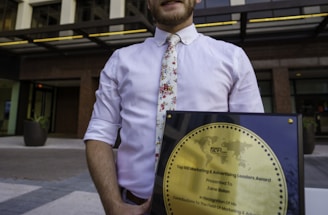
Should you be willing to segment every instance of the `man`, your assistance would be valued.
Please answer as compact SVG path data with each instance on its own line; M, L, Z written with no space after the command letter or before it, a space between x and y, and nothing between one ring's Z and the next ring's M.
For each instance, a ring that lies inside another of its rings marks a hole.
M161 61L167 46L166 41L167 35L176 34L181 38L181 42L176 45L178 56L178 82L176 104L176 110L235 112L264 112L254 72L247 57L241 49L231 44L216 40L198 33L193 23L193 8L200 0L182 0L178 1L160 0L148 0L148 6L152 13L157 27L155 37L146 39L143 43L116 50L105 66L101 74L99 88L96 93L97 99L89 126L85 136L88 165L92 177L101 198L102 203L107 214L118 215L145 214L149 209L155 174L155 137L158 93L161 65ZM112 148L119 128L120 128L121 143L117 153L117 159L115 164Z

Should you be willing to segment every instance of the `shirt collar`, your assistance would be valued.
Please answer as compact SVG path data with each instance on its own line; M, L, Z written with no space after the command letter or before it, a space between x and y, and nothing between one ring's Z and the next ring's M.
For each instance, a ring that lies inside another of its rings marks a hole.
M198 33L194 24L191 25L181 30L176 33L181 38L181 42L187 45L191 43L198 37ZM171 34L158 28L156 28L154 39L158 46L161 46L165 44L166 40L166 38Z

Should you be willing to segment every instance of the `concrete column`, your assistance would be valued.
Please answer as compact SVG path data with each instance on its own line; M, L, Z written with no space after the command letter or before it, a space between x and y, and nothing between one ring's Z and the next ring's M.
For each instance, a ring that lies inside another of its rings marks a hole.
M110 19L117 18L123 18L125 15L125 1L117 0L111 0L110 2L110 6L109 17ZM125 28L124 27L123 25L118 25L116 26L110 26L110 31L121 31Z
M320 13L321 11L321 7L319 6L315 6L311 7L306 7L303 9L305 14Z
M245 4L245 0L231 0L231 2L230 0L231 6L238 5L244 5Z
M75 19L76 7L76 0L62 0L61 11L60 24L67 24L74 23Z
M289 75L288 68L274 68L272 72L273 89L274 99L274 112L277 113L290 113L292 112L292 108L290 94L290 90Z
M28 1L23 1L18 4L18 8L16 22L16 30L23 29L28 29L31 27L31 23L32 17L33 8L29 3Z
M61 13L60 20L60 24L70 24L75 22L76 6L76 0L62 0ZM73 32L71 31L62 31L61 33L60 31L60 36L68 36L73 35Z
M239 5L243 5L245 4L245 0L231 0L230 2L231 6ZM240 15L239 13L237 14L232 14L231 17L232 15L231 19L234 20L238 20L240 19Z
M79 108L78 113L78 129L77 134L78 138L83 138L84 135L88 125L92 113L93 107L93 105L95 101L95 93L97 86L97 82L95 78L93 78L90 71L86 71L81 75L80 88Z

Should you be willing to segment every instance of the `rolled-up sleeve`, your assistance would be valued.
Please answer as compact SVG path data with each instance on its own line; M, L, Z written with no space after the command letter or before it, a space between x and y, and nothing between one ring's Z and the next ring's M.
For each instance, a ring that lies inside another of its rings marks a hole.
M263 105L258 86L256 77L254 71L250 62L245 52L240 48L238 48L235 54L234 59L234 69L233 73L234 77L234 82L232 90L229 96L229 108L230 112L257 112L261 113L264 112Z
M116 78L117 66L117 53L114 53L108 61L105 66L100 75L99 89L96 92L96 101L94 105L93 112L86 132L84 137L84 141L89 140L97 140L105 142L111 145L115 144L118 129L121 127L120 106L121 101L120 97L118 93L118 82Z

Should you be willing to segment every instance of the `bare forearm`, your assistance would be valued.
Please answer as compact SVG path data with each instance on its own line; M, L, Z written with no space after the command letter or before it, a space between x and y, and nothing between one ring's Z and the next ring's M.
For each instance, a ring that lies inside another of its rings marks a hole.
M91 140L86 142L86 152L88 167L92 178L99 194L103 205L105 210L107 214L113 214L114 208L121 204L122 202L120 191L118 186L114 156L113 150L111 146L103 142Z
M86 142L86 152L88 167L92 178L99 194L105 211L107 215L140 215L144 214L149 210L151 202L150 199L145 203L141 205L133 205L127 204L123 202L118 184L113 150L111 146L103 142L91 140Z

